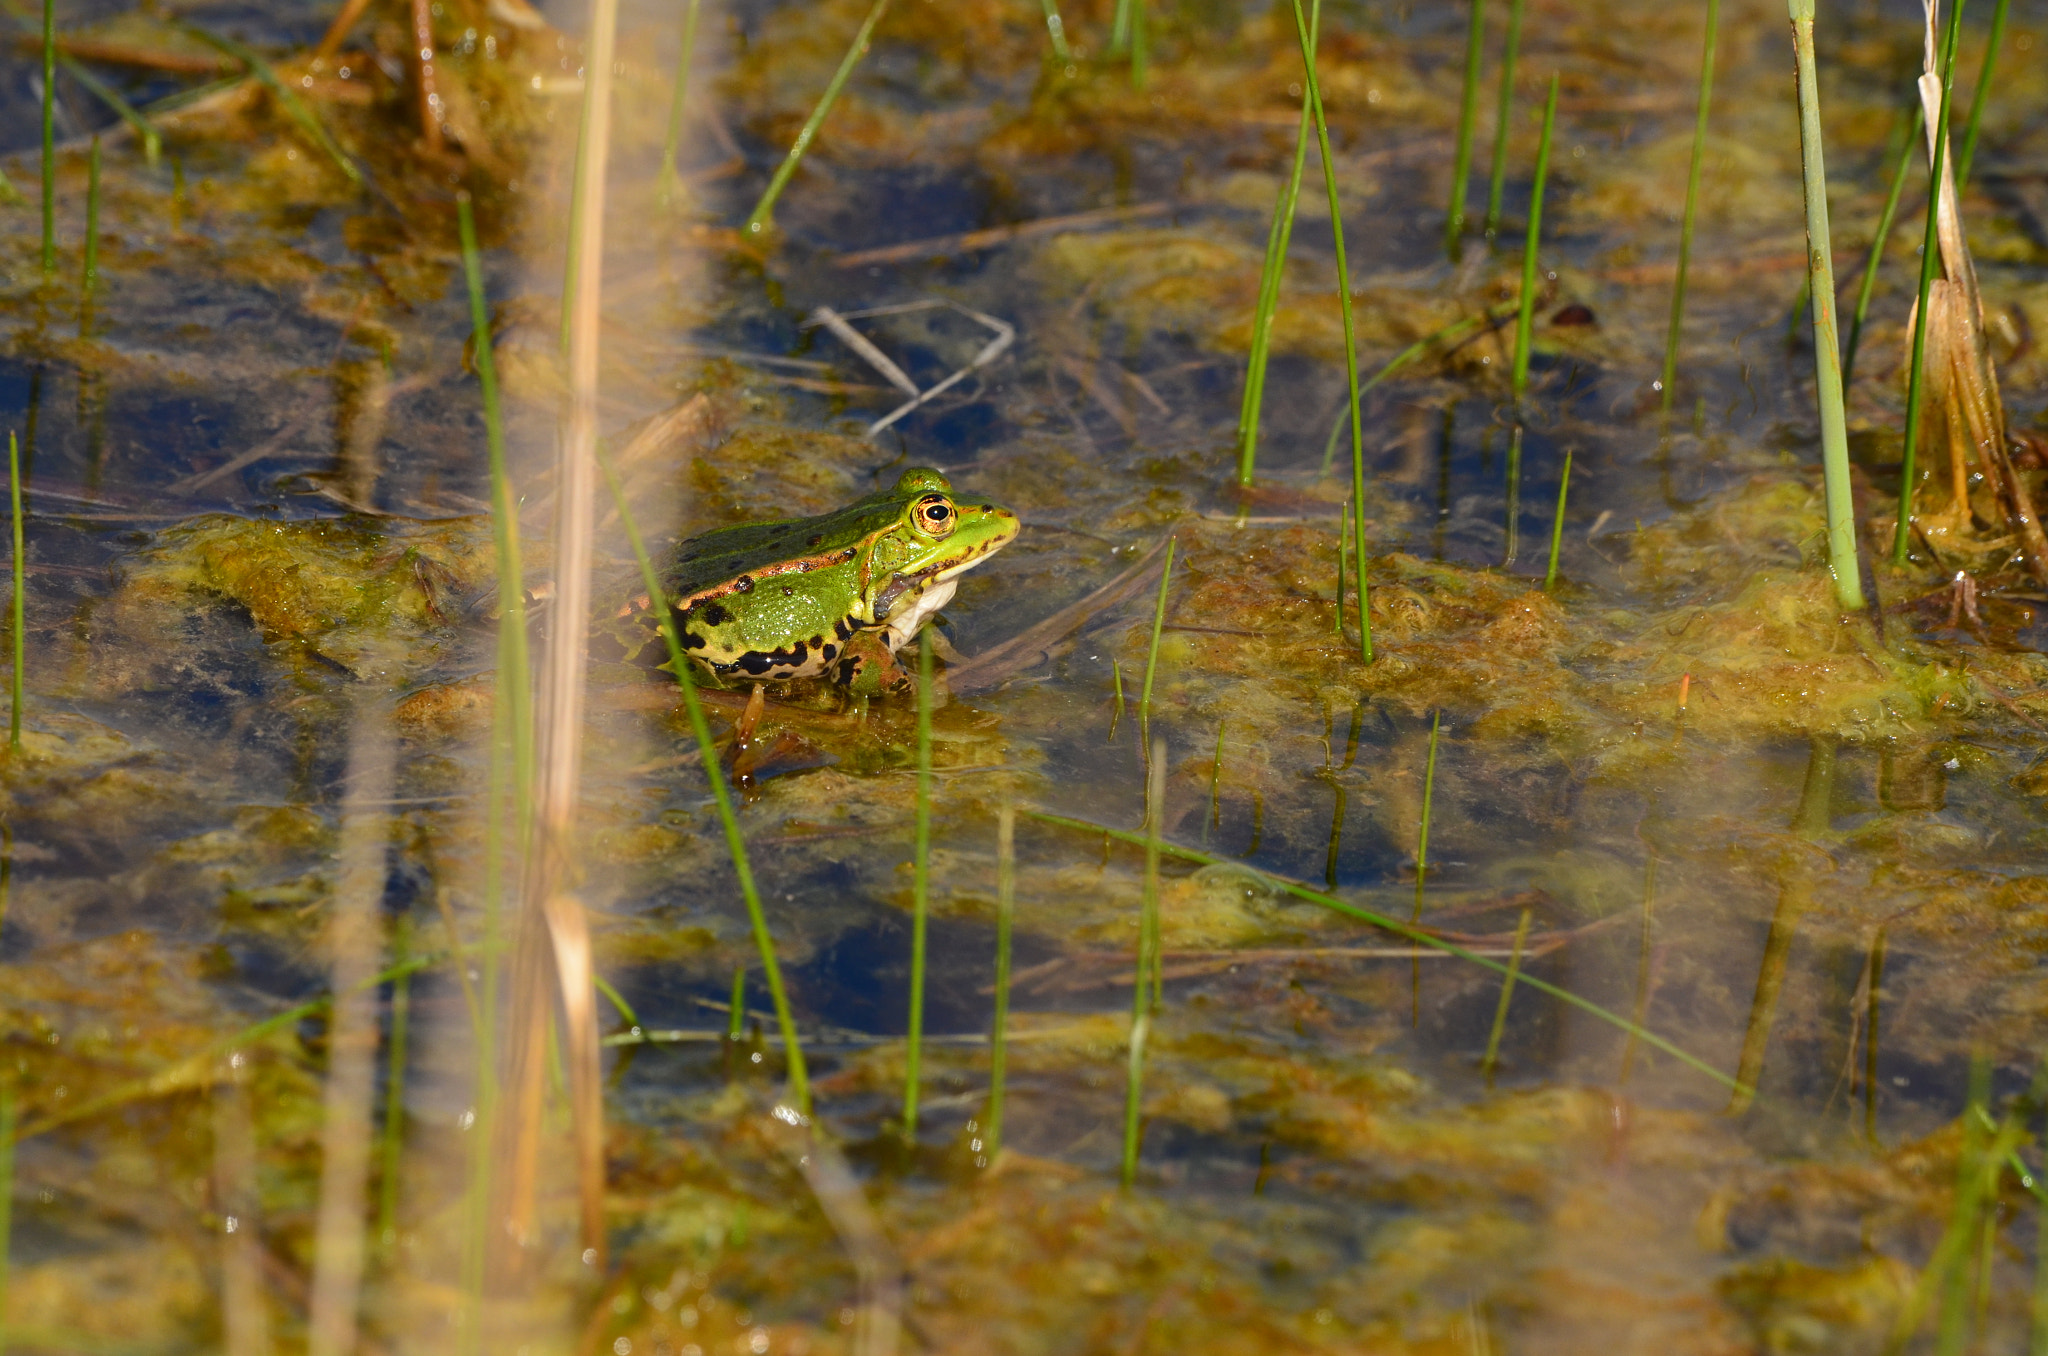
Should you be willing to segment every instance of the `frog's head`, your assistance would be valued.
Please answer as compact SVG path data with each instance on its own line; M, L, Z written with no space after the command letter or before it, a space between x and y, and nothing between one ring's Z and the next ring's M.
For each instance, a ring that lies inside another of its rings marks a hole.
M977 498L957 499L946 476L928 467L906 470L886 497L902 505L897 521L874 537L865 574L877 618L886 615L906 591L922 592L933 584L949 580L987 559L1014 539L1021 528L1017 515L1002 506Z

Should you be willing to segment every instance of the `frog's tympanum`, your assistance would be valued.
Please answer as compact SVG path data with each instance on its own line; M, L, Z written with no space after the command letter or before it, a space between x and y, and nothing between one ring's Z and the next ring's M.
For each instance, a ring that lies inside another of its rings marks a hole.
M955 592L959 575L990 557L1017 536L1020 524L1013 512L988 501L955 499L949 481L935 469L917 468L904 472L893 486L824 516L733 525L684 540L675 547L663 577L683 651L723 678L742 681L824 677L859 694L902 690L910 680L894 655Z

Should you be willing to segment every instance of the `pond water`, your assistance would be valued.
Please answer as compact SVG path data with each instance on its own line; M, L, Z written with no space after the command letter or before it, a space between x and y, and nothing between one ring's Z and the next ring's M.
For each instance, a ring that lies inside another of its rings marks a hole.
M1507 3L1489 5L1470 216L1458 259L1444 250L1468 10L1328 0L1319 54L1362 371L1470 319L1364 395L1361 420L1373 662L1336 600L1350 467L1338 274L1320 157L1310 148L1272 339L1253 485L1238 485L1238 419L1266 239L1300 118L1302 67L1290 10L1212 0L1148 7L1143 74L1112 50L1113 0L1062 4L1063 62L1037 4L896 0L775 209L772 233L739 230L869 10L856 0L703 5L673 193L660 174L684 9L632 0L619 16L598 408L641 525L661 543L736 521L822 514L926 465L1022 517L1018 540L963 578L939 625L921 1115L904 1135L917 788L915 700L780 683L736 763L738 816L809 1065L817 1139L790 1141L772 1000L695 741L667 676L599 657L590 664L573 878L603 984L604 1256L579 1235L570 1096L558 1047L533 1123L535 1224L518 1264L483 1263L478 1094L533 989L490 977L515 929L489 826L498 624L485 417L455 221L458 189L475 195L530 590L547 595L565 371L558 340L587 13L567 5L433 3L444 147L421 140L407 5L375 1L332 54L325 6L59 5L86 72L157 112L156 160L69 68L57 78L55 272L41 270L34 44L0 67L0 166L27 202L0 208L0 419L22 439L27 564L24 730L0 777L0 1065L15 1142L3 1341L34 1352L318 1351L342 1214L363 1228L359 1348L368 1351L838 1352L2036 1350L2042 1046L2048 1020L2047 597L1987 524L1888 562L1926 171L1912 168L1848 392L1870 609L1838 615L1827 573L1790 32L1774 2L1725 4L1680 360L1668 416L1658 390L1692 136L1704 7L1536 1L1523 21L1498 232L1482 234ZM2011 431L2031 467L2048 447L2048 6L2010 6L1963 204ZM1921 68L1918 6L1844 1L1821 14L1819 50L1837 278L1851 309ZM1100 830L1140 833L1159 756L1161 998L1147 1019L1134 1178L1120 1182L1145 852ZM327 999L352 892L371 902L374 1049L349 1106ZM1014 975L1001 1151L988 1142L999 810L1016 806ZM1527 397L1508 386L1542 96L1559 77ZM816 316L937 302L851 321L921 390L966 367L958 385L871 436L904 395ZM594 585L600 625L640 588L629 545L601 490ZM361 1211L321 1209L340 1114L368 1127ZM251 46L364 177L357 188L279 94L200 33ZM1127 586L993 670L967 664L1124 575ZM1988 4L1963 18L1959 117L1990 40ZM101 133L96 283L83 287L91 134ZM1328 902L1423 926L1425 945ZM711 693L719 742L748 717ZM1567 455L1556 583L1543 587Z

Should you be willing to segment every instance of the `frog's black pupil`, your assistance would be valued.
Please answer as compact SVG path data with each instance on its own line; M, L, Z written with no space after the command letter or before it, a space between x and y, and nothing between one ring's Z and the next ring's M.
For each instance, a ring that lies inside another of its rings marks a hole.
M934 521L944 521L948 511L945 506L935 504L927 508L927 516Z

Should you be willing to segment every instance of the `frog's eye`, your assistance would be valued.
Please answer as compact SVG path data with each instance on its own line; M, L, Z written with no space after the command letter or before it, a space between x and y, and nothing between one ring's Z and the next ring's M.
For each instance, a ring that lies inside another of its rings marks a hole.
M921 530L936 537L949 534L953 527L956 514L952 505L944 499L936 496L931 496L919 502L916 511L916 521Z

